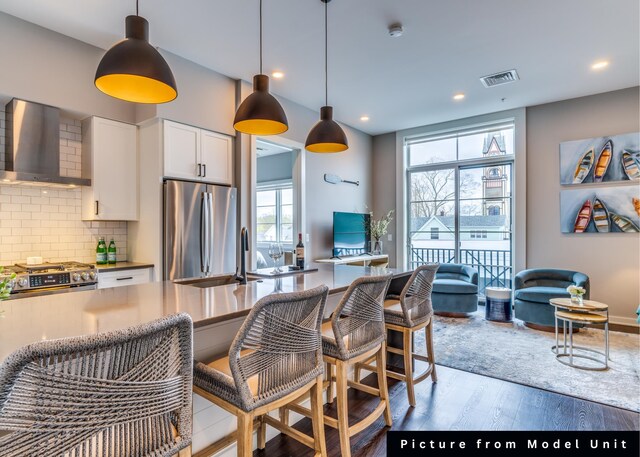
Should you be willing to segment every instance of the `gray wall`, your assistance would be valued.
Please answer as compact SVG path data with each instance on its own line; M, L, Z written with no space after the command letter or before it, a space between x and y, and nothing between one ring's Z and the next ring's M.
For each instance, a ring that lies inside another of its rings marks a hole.
M263 183L284 180L291 180L292 178L293 161L292 152L284 152L282 153L257 158L257 183Z
M616 233L604 234L591 233L577 234L561 234L560 229L560 215L559 198L561 187L559 183L559 142L639 131L640 125L639 88L635 87L623 90L531 107L527 111L527 268L545 267L564 268L581 271L589 275L591 282L591 298L611 305L610 312L617 322L635 323L635 310L640 302L640 237L635 234Z
M49 30L24 21L4 13L0 13L0 60L2 67L0 74L0 96L15 97L59 107L78 119L90 114L127 122L135 122L135 104L117 100L102 93L95 88L94 83L95 71L104 51L98 48Z
M374 216L376 219L386 215L388 211L396 208L396 133L390 133L373 137L373 153L372 182L374 183L372 193ZM389 226L389 232L392 236L392 241L389 241L387 236L383 241L383 249L385 253L389 255L390 266L396 266L396 244L397 226L395 222L396 216L394 212L394 220Z

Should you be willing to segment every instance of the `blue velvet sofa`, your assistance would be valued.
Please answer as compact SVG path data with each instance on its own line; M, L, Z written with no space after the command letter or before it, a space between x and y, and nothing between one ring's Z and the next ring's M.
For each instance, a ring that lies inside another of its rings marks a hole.
M570 294L566 290L567 286L574 285L580 286L586 289L585 299L589 299L589 277L582 273L568 270L552 269L531 269L520 271L514 278L514 291L515 317L525 322L525 324L544 327L555 327L554 314L555 308L549 304L549 299L562 297L569 298Z
M436 273L432 291L432 303L435 314L444 314L463 317L477 310L478 298L478 275L477 271L470 267L465 265L442 263Z

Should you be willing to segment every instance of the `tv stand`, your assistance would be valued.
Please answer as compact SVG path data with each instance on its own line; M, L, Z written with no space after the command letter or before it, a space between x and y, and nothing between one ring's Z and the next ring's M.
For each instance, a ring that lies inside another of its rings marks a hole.
M322 263L327 263L337 265L346 265L369 266L385 267L388 266L389 260L388 255L384 254L377 255L368 253L360 255L340 257L336 256L326 259L321 259L315 260L315 262Z

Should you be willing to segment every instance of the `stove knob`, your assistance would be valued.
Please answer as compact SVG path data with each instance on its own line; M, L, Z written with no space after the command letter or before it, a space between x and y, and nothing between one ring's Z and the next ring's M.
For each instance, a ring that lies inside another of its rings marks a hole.
M18 285L19 287L23 287L27 286L27 280L25 278L22 278L18 279Z
M90 276L91 280L95 280L97 276L96 272L92 271L89 274L89 278Z
M16 282L15 280L9 280L7 284L10 289L13 290L15 288Z
M81 275L82 280L86 281L87 280L89 279L89 274L86 272L82 272Z
M72 279L75 283L76 282L80 281L81 278L79 273L73 273L72 275Z

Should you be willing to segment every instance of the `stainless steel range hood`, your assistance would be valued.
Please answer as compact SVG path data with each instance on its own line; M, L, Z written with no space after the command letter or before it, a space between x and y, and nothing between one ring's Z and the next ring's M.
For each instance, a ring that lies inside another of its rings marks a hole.
M0 171L0 180L13 182L17 181L90 186L91 179L86 179L60 176L60 117L58 108L48 106L16 99L12 99L5 107L6 115L6 126L5 169Z

